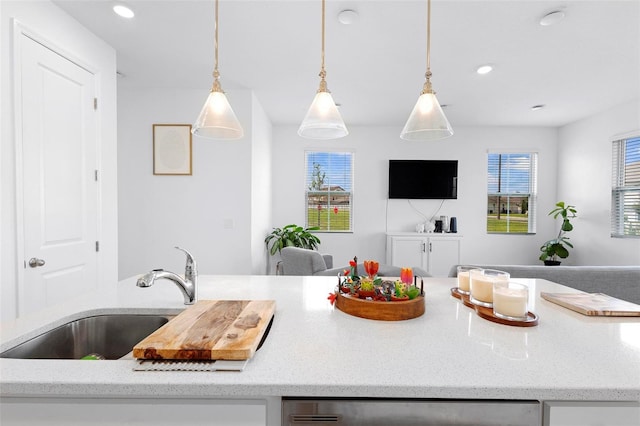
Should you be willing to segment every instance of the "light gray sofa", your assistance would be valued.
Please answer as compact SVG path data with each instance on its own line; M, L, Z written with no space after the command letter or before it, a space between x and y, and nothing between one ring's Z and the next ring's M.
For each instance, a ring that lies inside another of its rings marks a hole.
M616 298L629 301L640 305L640 266L562 266L526 265L473 265L488 269L495 269L507 272L514 278L539 278L554 282L589 293L603 293ZM450 277L458 276L455 264L448 273Z
M348 265L337 268L333 268L333 259L331 255L326 254L322 254L316 251L297 247L283 247L281 251L282 262L280 266L280 274L285 275L308 276L312 275L327 276L333 276L342 275L345 270L350 268ZM401 268L389 265L379 264L378 276L384 276L399 277ZM431 276L426 271L414 266L413 271L414 275L425 277ZM358 263L358 274L364 275L365 271L362 263Z

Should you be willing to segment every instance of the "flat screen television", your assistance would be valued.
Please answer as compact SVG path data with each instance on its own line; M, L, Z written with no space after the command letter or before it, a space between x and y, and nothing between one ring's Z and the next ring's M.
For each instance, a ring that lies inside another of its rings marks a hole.
M457 182L458 160L389 160L389 199L457 199Z

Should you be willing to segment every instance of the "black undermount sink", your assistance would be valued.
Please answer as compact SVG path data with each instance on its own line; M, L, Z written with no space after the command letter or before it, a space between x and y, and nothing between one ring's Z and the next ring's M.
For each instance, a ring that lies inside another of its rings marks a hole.
M134 346L150 334L168 322L172 315L128 314L105 314L86 317L72 321L46 332L1 353L0 358L39 359L79 359L95 353L98 359L117 360L131 352Z

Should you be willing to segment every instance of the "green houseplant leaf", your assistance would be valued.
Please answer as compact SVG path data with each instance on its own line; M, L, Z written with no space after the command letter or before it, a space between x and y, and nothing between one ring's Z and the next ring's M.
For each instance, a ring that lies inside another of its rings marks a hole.
M266 236L265 243L270 254L273 255L280 252L283 247L291 246L315 250L320 243L320 239L310 231L315 231L319 230L319 227L314 227L304 228L295 224L290 224L280 228L273 228L272 232Z

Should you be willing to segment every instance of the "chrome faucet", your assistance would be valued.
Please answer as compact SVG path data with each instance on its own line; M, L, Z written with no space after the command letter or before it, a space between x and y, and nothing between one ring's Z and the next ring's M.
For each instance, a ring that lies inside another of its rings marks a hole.
M139 287L149 287L154 284L155 280L160 279L166 279L174 282L180 289L184 297L184 303L188 305L194 304L197 299L197 271L196 262L193 256L186 250L176 246L175 248L182 251L186 254L186 262L184 279L175 273L161 269L155 269L147 273L138 279L136 285Z

